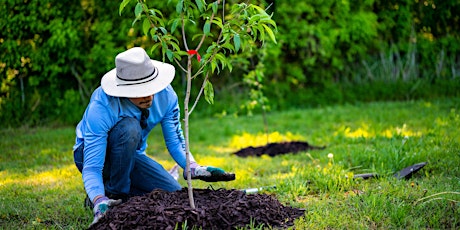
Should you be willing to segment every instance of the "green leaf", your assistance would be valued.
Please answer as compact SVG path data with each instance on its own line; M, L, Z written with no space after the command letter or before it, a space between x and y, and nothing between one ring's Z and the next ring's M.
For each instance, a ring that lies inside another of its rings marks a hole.
M181 55L179 53L175 52L173 54L174 56L173 57L179 61L182 59Z
M221 29L223 29L223 24L221 19L219 18L215 18L212 20L212 24L213 23L219 27Z
M195 0L197 6L200 13L202 13L204 10L204 6L205 2L203 5L203 0Z
M135 10L134 12L136 17L140 17L141 14L143 9L142 3L137 3L136 8L135 6Z
M171 41L170 44L174 49L175 51L179 51L180 49L179 45L175 42Z
M159 26L164 27L165 27L165 20L162 19L157 17L152 17L155 18L155 22L159 24Z
M267 15L266 11L262 8L259 6L250 4L252 5L249 6L255 9L260 13L258 14Z
M169 60L172 61L173 61L173 52L169 49L167 49L166 52L166 54Z
M209 64L211 64L211 69L212 73L214 73L216 68L217 68L217 66L216 61L213 61Z
M265 30L268 34L271 40L276 44L277 42L274 34L272 29L267 26L268 25L262 24L265 29Z
M132 27L134 27L135 23L140 20L140 17L136 17L133 21L132 23Z
M155 30L153 29L151 30L150 31L150 35L155 42L157 42L159 39L158 35L157 35Z
M224 69L228 62L227 58L222 54L221 53L217 53L215 56L215 58L219 61L220 61L222 68L223 69Z
M210 29L211 25L210 21L206 21L206 23L204 25L203 30L204 34L208 34L210 33Z
M211 54L216 47L216 44L214 43L208 47L206 51L206 53Z
M225 42L229 40L231 34L229 33L224 33L220 41L218 42L222 43Z
M214 14L216 14L218 9L218 3L216 0L212 5L212 9Z
M159 10L157 9L153 9L154 13L151 15L160 15L158 16L163 17L163 13Z
M180 19L177 19L173 20L173 22L171 28L171 33L175 33L174 32L176 29L179 23Z
M235 51L238 52L240 48L241 44L241 40L239 34L235 34L233 38L233 41L235 45Z
M180 43L177 37L174 36L170 34L168 36L168 40L169 38L172 44L172 42L179 43Z
M155 51L160 44L161 43L155 43L152 47L151 46L150 53L154 53L152 52Z
M235 52L235 47L230 43L224 43L220 46L222 47Z
M266 16L262 18L259 20L259 24L260 23L270 24L276 29L277 26L275 21L270 18L269 16Z
M251 30L251 34L254 40L257 40L259 35L258 32L258 30L252 27L251 26L250 32Z
M258 14L255 14L257 15L253 15L252 18L251 16L248 22L251 24L251 23L258 22L261 18L262 17Z
M231 73L233 69L233 64L232 66L231 62L228 62L227 64L227 68L228 68Z
M142 24L143 31L145 35L148 35L150 28L150 23L148 19L149 18L145 18L143 21L143 26Z
M189 55L186 51L182 51L181 50L174 52L178 54L181 56L188 56Z
M195 34L194 36L193 34L192 40L194 40L198 38L200 38L204 35L202 34Z
M167 33L167 32L166 28L162 27L159 27L160 31L161 30L164 35L168 34Z
M263 26L263 23L262 25L258 25L257 29L259 32L259 40L260 40L264 41L265 39L265 30Z
M179 14L181 14L183 9L183 2L185 1L181 0L177 3L176 8L176 12Z
M123 10L131 0L123 0L121 4L120 3L119 12L120 17L121 15Z
M161 41L162 50L167 50L168 48L168 47L167 43L163 40L164 41Z
M204 89L205 100L210 104L213 104L214 102L214 92L213 87L210 81L208 80L206 80L206 83Z

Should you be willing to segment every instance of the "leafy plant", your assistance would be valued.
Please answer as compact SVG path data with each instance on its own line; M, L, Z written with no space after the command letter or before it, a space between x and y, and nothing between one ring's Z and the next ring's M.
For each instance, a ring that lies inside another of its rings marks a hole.
M233 63L229 55L241 52L250 52L255 48L259 46L258 42L264 43L268 41L276 42L275 34L276 30L276 24L261 6L244 3L238 3L232 4L229 11L226 9L227 5L225 0L218 0L208 4L203 0L179 0L175 3L176 17L172 17L168 20L164 18L161 11L148 5L146 1L138 0L134 10L135 18L133 24L137 22L141 23L144 34L151 37L154 43L150 50L160 49L164 61L168 60L175 63L186 75L187 85L184 103L186 155L187 164L186 169L189 196L191 208L195 208L192 189L190 163L189 118L202 94L210 105L214 102L214 92L210 77L226 68L231 71ZM202 76L202 84L199 92L192 107L188 107L191 100L192 81ZM185 27L196 26L197 33L192 35L186 33ZM121 14L123 10L132 0L125 0L120 4L119 13ZM186 59L185 65L181 62L183 58ZM196 56L197 63L193 61ZM176 38L175 33L180 34Z

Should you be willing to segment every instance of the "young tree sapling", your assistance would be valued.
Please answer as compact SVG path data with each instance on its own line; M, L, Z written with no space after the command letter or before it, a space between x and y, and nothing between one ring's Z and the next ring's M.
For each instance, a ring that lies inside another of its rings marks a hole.
M149 51L161 50L163 61L167 60L174 63L187 75L186 92L184 102L184 133L186 145L186 156L187 162L186 169L189 199L191 207L195 209L191 179L190 160L189 118L203 93L206 101L211 104L214 102L214 95L213 88L210 78L213 74L217 74L225 68L232 72L234 61L229 56L243 52L251 52L255 48L268 41L276 43L275 33L276 29L276 23L263 7L245 2L237 3L231 1L219 0L208 3L204 0L179 0L175 2L176 15L167 18L163 17L162 12L144 0L122 0L119 10L120 15L124 8L131 2L137 2L134 11L135 17L133 25L140 21L144 35L151 37L154 43ZM192 80L196 79L203 75L203 83L192 107L189 108L192 84ZM193 35L187 34L192 26L199 32ZM196 46L192 48L188 44L198 41ZM186 57L186 66L182 65L181 60ZM196 63L193 62L196 56ZM168 4L174 2L170 0Z

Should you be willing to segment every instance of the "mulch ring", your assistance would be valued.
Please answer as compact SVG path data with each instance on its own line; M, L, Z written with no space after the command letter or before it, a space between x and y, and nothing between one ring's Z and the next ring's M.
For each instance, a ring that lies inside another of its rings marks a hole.
M247 194L243 191L232 189L233 190L220 189L216 190L208 189L194 189L195 210L191 209L188 196L187 187L175 192L167 192L160 190L156 190L146 195L131 198L125 203L114 207L107 211L106 215L88 229L164 229L168 230L181 229L186 226L188 230L196 227L199 229L214 229L219 230L246 227L251 224L258 226L262 224L266 227L270 226L274 228L286 228L293 225L295 219L304 215L305 210L282 205L273 195L261 194Z
M290 153L296 153L302 151L312 150L319 149L325 149L325 146L320 147L318 146L313 146L306 142L296 141L290 142L270 143L264 146L255 147L251 146L241 149L233 154L241 157L256 156L260 157L261 155L266 154L272 157L278 155Z

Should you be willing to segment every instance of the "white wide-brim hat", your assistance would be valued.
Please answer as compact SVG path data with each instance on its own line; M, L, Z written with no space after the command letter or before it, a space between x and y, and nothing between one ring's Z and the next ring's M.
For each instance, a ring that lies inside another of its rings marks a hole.
M145 50L139 47L134 47L117 55L115 59L115 68L105 74L101 81L102 88L105 93L111 96L119 97L136 98L150 96L166 88L172 81L175 75L175 69L173 65L166 63L150 59Z

